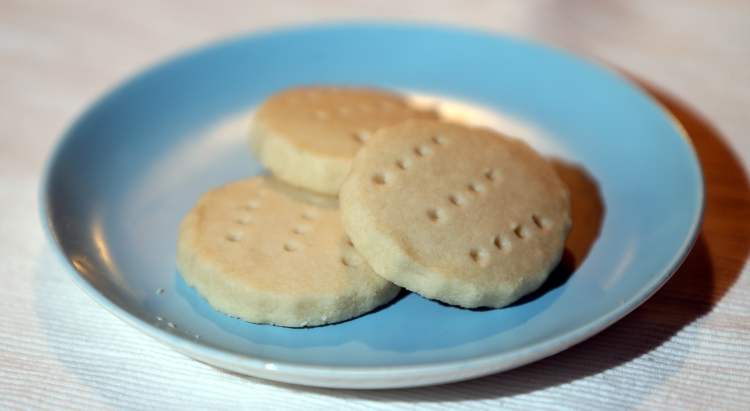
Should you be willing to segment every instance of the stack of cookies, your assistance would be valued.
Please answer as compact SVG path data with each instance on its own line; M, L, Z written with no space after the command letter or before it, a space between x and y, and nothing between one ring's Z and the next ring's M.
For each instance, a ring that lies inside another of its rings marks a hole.
M274 174L231 183L206 193L181 223L178 247L178 266L182 276L218 310L248 321L292 327L306 327L340 322L366 313L392 300L404 288L428 298L466 308L506 306L539 287L560 260L571 222L568 192L549 163L521 141L494 132L441 121L436 113L412 107L402 96L379 90L329 87L294 88L272 96L260 106L251 124L250 139L255 156Z

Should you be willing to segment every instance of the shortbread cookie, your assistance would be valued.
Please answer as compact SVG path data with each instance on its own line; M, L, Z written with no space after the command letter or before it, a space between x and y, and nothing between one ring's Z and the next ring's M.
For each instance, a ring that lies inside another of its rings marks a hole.
M411 118L436 118L436 113L411 108L399 95L373 89L326 87L301 87L287 90L272 96L259 107L252 121L250 132L251 147L261 162L278 178L293 185L323 193L336 195L349 169L352 158L375 130L381 127L395 124Z
M395 283L429 298L464 307L501 307L538 288L560 260L570 223L568 192L550 165L523 142L499 135L487 129L476 129L434 121L418 120L380 130L357 155L340 193L343 225L355 246L378 274Z
M352 246L342 229L339 212L334 198L324 198L286 186L267 177L257 177L225 185L206 193L184 219L180 228L177 260L179 269L186 282L197 289L213 307L227 314L255 323L268 323L291 327L313 326L343 321L365 313L391 300L400 289L375 274Z

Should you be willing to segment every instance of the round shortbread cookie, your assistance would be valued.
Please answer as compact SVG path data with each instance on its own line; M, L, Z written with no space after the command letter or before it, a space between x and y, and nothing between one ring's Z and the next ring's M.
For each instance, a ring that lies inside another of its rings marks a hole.
M395 124L411 118L437 118L435 113L414 108L398 95L375 89L326 87L293 88L271 96L258 109L251 124L250 133L250 144L257 157L277 178L296 186L327 194L336 194L349 170L352 158L374 131L381 127Z
M398 293L399 288L376 275L352 246L342 228L335 198L324 198L292 188L266 177L257 177L229 184L206 193L186 216L180 227L177 261L179 270L187 283L196 288L213 307L227 314L255 323L268 323L291 327L305 327L340 322L365 313L391 300Z
M538 288L560 260L570 225L569 194L551 166L524 142L502 136L487 129L477 129L435 121L417 120L380 130L357 155L339 195L344 228L358 250L378 274L395 283L429 298L464 307L502 307Z

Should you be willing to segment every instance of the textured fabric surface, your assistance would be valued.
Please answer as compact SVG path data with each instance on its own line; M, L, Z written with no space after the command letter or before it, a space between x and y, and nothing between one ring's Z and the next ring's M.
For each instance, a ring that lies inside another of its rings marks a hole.
M747 409L750 397L750 275L745 268L750 242L750 192L744 170L750 155L750 115L750 3L743 1L527 1L523 2L439 0L430 2L388 1L354 2L325 1L219 2L209 8L202 1L61 2L0 1L0 279L0 408L99 409L188 408L231 409L494 409ZM55 259L41 232L36 195L44 163L62 130L97 96L146 65L190 47L236 33L298 23L358 17L389 18L449 23L511 33L553 44L606 61L644 82L685 125L695 144L704 167L707 186L705 225L693 251L675 277L642 307L601 334L558 355L509 372L462 383L408 390L358 391L315 389L271 383L226 373L187 358L150 339L108 314L73 284L66 268Z

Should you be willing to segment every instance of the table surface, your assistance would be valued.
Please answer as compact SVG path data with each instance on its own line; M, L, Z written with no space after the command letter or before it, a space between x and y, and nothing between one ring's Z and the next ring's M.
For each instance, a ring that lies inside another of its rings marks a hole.
M121 408L372 409L410 408L417 409L631 409L745 409L750 401L750 275L745 267L750 246L750 188L745 169L750 158L750 16L750 1L527 1L523 2L438 0L430 2L389 1L353 2L324 1L220 2L210 7L196 1L61 2L11 1L0 1L0 279L0 408L105 409ZM62 130L97 96L145 66L188 48L231 35L275 26L365 17L446 23L508 33L553 44L601 60L627 73L667 106L685 126L697 150L705 173L707 201L704 225L693 250L672 280L643 306L602 333L558 355L512 371L462 383L408 390L364 391L303 388L229 374L184 357L121 322L91 300L72 282L67 268L56 260L40 229L37 194L43 165Z

